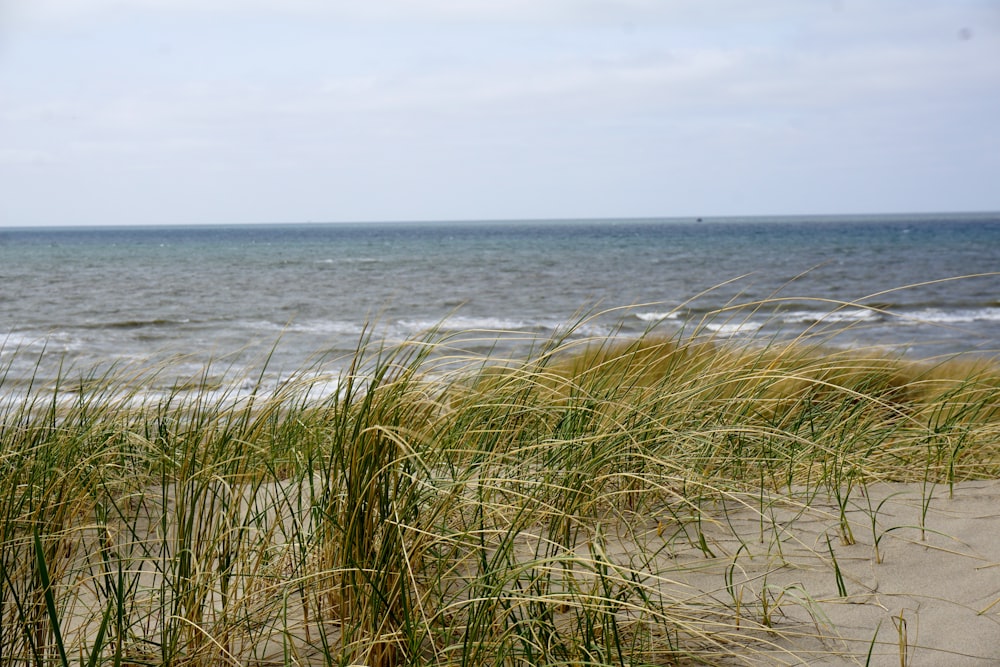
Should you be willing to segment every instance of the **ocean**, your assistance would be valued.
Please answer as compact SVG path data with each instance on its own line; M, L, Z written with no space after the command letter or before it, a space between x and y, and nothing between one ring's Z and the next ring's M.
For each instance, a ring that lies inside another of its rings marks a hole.
M995 355L1000 339L1000 213L758 218L445 222L358 224L285 224L234 226L0 229L0 392L133 368L165 367L157 380L166 386L191 377L223 384L259 376L272 385L306 371L336 373L364 336L389 343L417 337L434 328L464 354L520 355L550 337L638 336L646 331L752 345L796 338L833 347L876 347L889 353L918 357L961 354Z

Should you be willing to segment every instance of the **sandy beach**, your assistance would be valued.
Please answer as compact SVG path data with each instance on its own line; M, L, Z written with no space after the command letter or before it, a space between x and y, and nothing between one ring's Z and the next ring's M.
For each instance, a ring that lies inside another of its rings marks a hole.
M704 543L695 538L693 528L651 517L644 523L606 523L597 532L603 536L600 553L619 573L632 572L648 589L695 612L691 623L718 643L700 656L711 664L780 665L930 665L981 666L1000 664L1000 480L956 483L953 496L946 485L885 483L854 490L844 509L854 544L844 544L839 504L827 498L790 495L731 494L726 500L702 506L701 527ZM258 646L232 647L258 656L257 664L280 664L289 651L303 664L322 664L316 626L308 633L302 605L273 606L273 596L265 594L258 607L262 624L274 623L274 633L258 633ZM269 512L268 525L293 523L278 506L296 493L268 484L241 505ZM538 531L525 530L519 538L521 560L526 563L536 558L546 534L540 526ZM152 543L159 526L160 508L147 507L153 520L138 524ZM594 554L592 539L575 545L580 564L590 563ZM141 579L146 590L156 590L163 580L152 568ZM332 641L339 639L342 629L336 624L325 627ZM571 612L559 612L556 622L570 622ZM626 610L618 613L625 625L632 615ZM288 628L298 628L297 637L286 634Z
M814 500L807 505L781 498L768 497L763 516L750 497L705 512L714 519L705 528L713 558L694 546L677 555L677 566L686 572L679 580L695 597L702 594L734 605L728 584L736 595L754 606L755 622L748 630L754 654L745 657L748 664L885 665L1000 665L1000 481L981 481L956 484L951 498L947 486L936 486L926 515L923 511L924 487L920 484L880 484L867 487L867 496L855 491L846 514L856 543L845 546L839 535L839 506L833 502ZM761 597L771 599L771 632L759 628ZM834 560L839 568L846 596L838 588ZM627 553L627 541L617 547ZM881 562L876 561L876 540Z

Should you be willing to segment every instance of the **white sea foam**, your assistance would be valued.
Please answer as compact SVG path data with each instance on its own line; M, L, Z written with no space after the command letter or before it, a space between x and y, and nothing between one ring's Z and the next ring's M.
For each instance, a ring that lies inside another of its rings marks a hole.
M0 339L0 350L4 353L11 353L17 350L28 350L39 351L44 349L48 352L68 352L80 350L86 347L85 341L67 332L56 331L48 333L32 332L15 332L11 331Z
M365 330L364 323L339 320L310 319L312 320L293 320L287 323L264 320L241 320L234 323L237 328L257 332L292 333L348 335L357 336Z
M444 331L484 330L493 331L516 331L529 327L523 320L489 317L453 316L442 320L400 320L398 323L401 328L414 334L433 329Z
M583 323L573 328L573 333L579 336L600 338L610 336L613 332L613 328L608 326L603 325L596 323ZM564 322L559 324L548 327L549 330L554 331L558 329L563 329L567 326Z
M883 315L875 310L863 308L847 308L830 311L808 310L790 311L779 315L780 319L786 323L807 324L822 322L836 323L870 321L878 320Z
M924 323L931 323L948 325L981 322L1000 322L1000 308L994 307L988 307L979 309L968 309L946 310L934 308L923 309L906 315L901 319L915 324Z
M745 320L746 321L718 323L709 322L704 325L705 329L723 336L731 336L752 333L762 328L764 324L760 322Z
M299 333L332 334L356 336L364 333L364 326L360 323L356 322L333 320L307 320L299 322L294 322L285 329L288 331Z
M666 312L639 312L634 314L635 317L640 320L646 322L653 322L665 320L674 320L678 319L680 315L679 311L670 311Z
M9 332L0 341L0 353L10 353L16 350L27 348L31 346L40 340L38 336L33 334L27 334L16 332Z
M494 317L454 316L441 320L401 320L389 331L389 338L399 341L411 338L430 330L459 335L482 333L487 339L493 336L507 340L510 336L522 336L529 340L538 337L569 335L574 338L607 337L616 331L614 327L598 321L588 320L575 324L570 320L549 319L532 321Z

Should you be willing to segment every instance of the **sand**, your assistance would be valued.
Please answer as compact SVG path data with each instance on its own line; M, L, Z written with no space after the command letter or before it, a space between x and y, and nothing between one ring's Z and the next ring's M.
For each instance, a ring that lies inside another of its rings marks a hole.
M695 522L678 529L675 515L645 516L640 520L606 524L602 529L607 560L633 572L686 610L705 610L695 623L736 656L707 658L720 664L773 665L927 665L982 666L1000 664L1000 480L956 483L952 497L947 486L890 483L853 489L846 504L846 518L855 542L847 545L842 537L839 506L825 495L811 497L799 488L786 495L737 495L702 506L702 544ZM277 629L260 633L251 654L278 665L290 639ZM302 664L322 663L321 651L299 638L291 640ZM254 506L273 506L280 488L268 485L257 489ZM283 620L301 628L300 605L279 605ZM540 532L519 536L527 559L537 552ZM160 577L150 572L142 576L143 586L155 591ZM585 561L593 543L579 545L578 551ZM153 537L157 522L145 526ZM272 617L276 629L281 619Z
M957 483L951 498L947 486L934 486L928 510L923 509L926 488L921 484L880 484L851 492L846 516L856 542L845 545L838 529L840 512L837 504L812 498L807 505L781 498L739 498L704 509L713 520L703 524L710 556L695 544L675 554L677 566L687 573L677 577L688 588L733 606L734 594L746 604L751 650L741 662L760 664L866 665L884 665L1000 665L1000 480ZM772 630L751 630L761 622L763 596L767 596ZM622 556L629 551L629 539L616 545ZM843 591L838 588L834 559L841 572ZM881 563L875 558L876 539Z

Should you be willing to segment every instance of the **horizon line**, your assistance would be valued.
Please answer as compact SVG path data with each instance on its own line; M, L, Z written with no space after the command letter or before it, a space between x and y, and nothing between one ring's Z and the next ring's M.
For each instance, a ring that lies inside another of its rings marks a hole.
M302 220L237 222L117 223L93 224L89 223L73 224L0 225L0 231L26 231L90 229L137 229L267 227L287 226L390 225L471 224L504 224L594 222L633 222L710 223L750 220L762 221L813 220L845 218L960 216L1000 216L999 210L986 210L817 213L809 213L697 215L625 216L490 218L429 218L370 220Z

